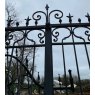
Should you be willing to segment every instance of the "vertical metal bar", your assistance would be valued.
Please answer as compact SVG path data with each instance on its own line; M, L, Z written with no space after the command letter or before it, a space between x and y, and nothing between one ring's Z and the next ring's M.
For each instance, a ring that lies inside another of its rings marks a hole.
M24 64L24 51L25 51L25 48L23 47L21 48L21 62L22 62L22 64L20 64L20 72L19 73L20 76L19 76L20 86L19 86L19 90L21 90L21 85L23 84L23 75L22 74L23 73L23 66L21 65ZM22 41L23 41L23 46L25 46L25 43L26 43L26 30L25 30L24 36ZM23 40L24 40L24 41Z
M9 90L8 86L9 82L9 76L8 75L10 74L7 74L8 72L8 63L9 65L8 60L8 55L7 58L6 69L5 67L6 70L6 85L5 83L6 87L5 85L6 89L5 88L6 95L8 92L8 95L9 95ZM8 54L8 47L7 49L7 56Z
M63 60L64 72L65 81L66 91L66 95L68 95L67 84L66 74L66 70L65 57L64 50L64 46L62 44L62 48ZM63 43L63 42L62 41L62 43Z
M68 72L69 72L70 79L69 77L70 81L72 92L74 92L74 86L72 74L72 72L69 68Z
M49 23L46 24L45 38L45 76L44 89L44 95L54 95L53 92L53 67L52 54L52 41L51 28Z
M78 73L78 80L79 80L80 91L81 95L83 95L83 91L82 91L82 85L81 86L80 73L79 73L78 59L77 59L76 47L75 47L75 44L73 44L73 48L74 48L75 60L76 61L77 73ZM73 32L72 32L72 41L73 41L73 43L74 43L74 35L73 35ZM72 30L71 30L72 31Z
M40 83L40 76L38 71L38 78L37 79L39 85ZM38 87L38 91L39 95L40 95L40 87Z
M31 80L30 89L30 95L32 95L32 86L33 84Z
M86 43L85 45L85 49L87 57L89 67L90 69L90 62L88 53Z
M32 68L33 66L32 70L32 74L31 85L31 95L32 95L33 85L33 79L34 73L34 69L35 57L35 48L34 46L33 55L33 61ZM35 43L34 44L35 46Z
M59 86L61 89L61 82L60 84L61 80L60 75L59 73L58 76ZM60 88L60 92L61 94L61 90Z
M20 86L19 75L20 77L19 72L19 68L18 61L16 62L17 64L17 95L21 95L20 94L19 88ZM16 47L16 56L18 59L18 52Z
M8 71L6 75L6 79L5 83L7 84L8 79L10 71L12 58L11 56L10 61L8 61L9 65L8 63L8 68L7 69ZM12 57L14 49L14 48L12 48L11 55ZM7 47L7 49L8 49L8 48ZM8 56L7 55L7 57L8 57Z
M28 84L28 95L30 95L30 86L29 81L29 77L28 73L26 73ZM26 64L27 70L28 68L28 62L27 60Z

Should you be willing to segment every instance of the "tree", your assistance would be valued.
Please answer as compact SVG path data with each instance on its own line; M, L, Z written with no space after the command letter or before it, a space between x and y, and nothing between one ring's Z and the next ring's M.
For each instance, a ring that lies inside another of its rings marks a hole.
M14 85L12 84L15 84L17 80L18 80L20 88L24 86L21 86L24 84L25 76L29 77L23 66L19 63L17 67L17 62L18 64L17 60L14 60L12 59L11 63L10 62L10 58L7 60L6 58L6 81L10 83L7 84L10 85L10 89L14 91L14 87L13 89ZM36 50L37 49L33 47L31 48L25 48L21 47L23 48L13 49L13 54L13 55L17 57L17 59L19 59L20 60L22 64L24 64L31 73L32 73L35 68L34 64L33 64L34 62ZM16 43L15 45L18 46L29 45L30 43L33 44L33 41L32 43L29 41L25 40L24 34L22 32L18 31L14 32L6 31L5 34L6 42L6 46L10 46L11 45L12 47L13 43L17 42ZM6 19L9 20L11 19L12 20L10 24L11 28L12 27L14 26L16 22L20 22L18 20L18 16L14 5L8 2L7 1L5 10L6 14ZM8 41L7 43L9 36L13 36L13 38L12 38L10 43L8 45ZM12 50L12 49L10 50L11 52ZM8 65L10 64L11 64L12 65ZM8 81L7 79L8 76ZM11 53L10 51L9 53ZM7 89L9 89L8 87ZM20 40L21 39L23 40ZM6 52L7 54L7 51Z
M5 24L8 28L8 26L15 26L16 22L20 22L22 21L19 21L18 16L18 14L16 10L14 5L8 1L6 1L5 6L5 21L6 19ZM9 34L9 31L5 31L5 41L6 41ZM10 19L10 23L8 23L9 21Z
M9 20L10 18L14 21L11 22L11 26L15 25L15 24L18 20L18 15L16 14L18 14L16 10L14 5L13 4L6 1L5 10L5 14L6 20Z

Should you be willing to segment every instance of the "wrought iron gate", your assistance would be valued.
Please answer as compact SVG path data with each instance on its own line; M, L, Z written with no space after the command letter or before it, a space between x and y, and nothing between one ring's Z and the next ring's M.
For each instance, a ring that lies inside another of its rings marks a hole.
M77 45L78 47L82 46L82 49L84 49L86 64L88 64L88 67L90 67L90 63L88 50L88 46L90 43L90 36L89 32L90 28L89 29L90 23L90 17L88 13L86 16L86 17L88 21L85 23L81 23L81 19L79 17L78 22L79 23L73 23L72 21L72 17L69 12L69 16L67 16L69 23L62 23L63 12L59 10L54 10L50 12L49 11L49 7L47 4L45 8L46 10L46 12L40 11L35 12L32 16L32 20L36 21L34 26L30 26L29 24L31 19L29 17L26 19L26 26L19 26L19 22L16 23L16 27L12 27L11 24L12 21L10 17L8 20L7 26L5 29L6 33L5 37L6 43L6 55L5 53L6 59L6 73L5 71L6 77L6 95L24 95L24 92L27 91L27 95L35 95L34 93L35 91L34 90L35 86L37 89L37 93L39 93L39 95L55 95L56 91L63 91L65 92L61 95L71 95L70 92L75 93L76 91L74 87L73 77L72 74L71 69L68 70L66 67L66 57L68 57L69 56L65 56L65 46L72 46L72 49L74 56L73 56L75 61L74 63L76 66L76 70L78 78L79 87L79 91L80 95L84 95L83 90L82 84L81 83L79 63L77 52ZM59 84L60 86L54 86L53 69L53 46L57 46L56 47L60 46L62 50L62 56L61 56L63 60L62 65L63 63L63 67L64 73L63 71L64 76L64 80L65 82L64 86L61 86L60 81L61 81L61 79L60 74L58 78ZM40 76L38 72L38 78L36 79L32 76L34 76L35 58L36 47L45 47L45 65L44 78L44 82L42 85L40 82ZM38 34L39 42L41 43L37 44L32 38L33 35L30 36L32 37L29 37L31 32L35 31L36 30L41 31ZM64 31L69 31L68 32L66 36L62 35L61 40L62 41L58 42L60 34L58 31L58 29L62 29L59 31L64 34ZM43 16L41 15L44 15L46 20L45 25L39 25L39 23ZM54 18L57 19L59 24L50 24L52 23L51 20L53 17L54 14ZM66 79L67 73L67 69L69 73L70 86L67 85L67 77ZM31 65L30 67L29 60L30 59L32 59ZM81 31L80 34L76 34L80 31ZM78 28L78 32L74 32L77 30ZM27 81L25 85L24 81ZM62 28L63 29L65 29L63 32ZM27 55L27 51L29 51L28 53ZM81 30L79 29L82 28Z

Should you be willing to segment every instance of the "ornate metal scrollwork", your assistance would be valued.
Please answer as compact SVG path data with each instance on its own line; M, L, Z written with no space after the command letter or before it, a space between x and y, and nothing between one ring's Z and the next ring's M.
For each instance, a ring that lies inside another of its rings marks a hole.
M32 38L31 40L28 36L28 33L32 30L28 30L30 31L27 31L27 39L35 44L36 43Z
M50 17L52 13L55 13L54 16L57 20L58 18L60 23L60 20L62 22L61 18L63 17L63 12L59 10L54 10L49 13L48 12L49 7L50 6L46 5L46 13L42 11L38 11L33 14L32 17L34 21L35 19L35 23L37 26L39 19L40 21L42 16L39 14L44 14L46 18L46 22L51 22L50 21ZM47 20L48 20L49 21L47 21Z
M81 28L79 27L75 27L75 29L74 27L72 31L74 36L75 37L82 40L84 43L85 41L85 39L83 37L76 35L74 31L78 28Z
M61 29L59 28L54 28L52 31L52 36L54 37L53 40L55 42L59 41L58 40L59 32L57 31L55 32L56 29ZM70 35L71 37L71 32L69 36L63 38L62 40L64 40L68 38L69 38ZM66 28L63 29L67 29L70 33L70 29L68 27Z
M25 32L23 35L24 39L25 38L27 37L27 33Z
M90 36L89 31L85 31L85 35L89 36L88 37L88 41L90 41Z
M53 10L49 11L49 7L47 4L45 8L46 8L45 13L44 11L38 11L33 14L31 18L28 16L26 20L26 25L24 26L19 26L19 22L16 22L16 27L12 27L11 25L12 21L11 18L9 19L8 20L7 26L5 30L6 32L6 58L6 66L8 63L8 69L6 68L8 74L6 80L6 82L10 82L8 79L10 78L9 73L10 75L11 67L11 66L15 66L12 62L17 63L18 66L22 66L25 71L24 75L26 76L24 80L26 80L26 78L28 78L26 82L30 82L30 80L28 81L28 79L32 79L31 80L31 86L30 88L30 84L26 86L28 92L30 93L30 91L30 89L32 94L32 91L31 87L35 87L34 86L34 84L38 86L39 89L39 95L41 94L40 92L43 91L43 95L45 93L46 95L52 95L52 93L50 94L48 88L50 88L51 92L55 90L66 90L66 94L70 89L71 91L73 87L72 85L73 85L71 76L70 75L71 80L71 87L66 86L62 87L60 83L59 84L60 87L57 87L53 86L53 81L50 80L53 80L53 72L52 63L53 65L52 59L53 50L52 52L52 46L56 45L57 47L59 44L59 47L62 46L62 55L64 63L64 73L66 78L65 54L65 45L73 46L74 49L73 52L75 56L75 59L78 77L79 79L81 95L82 95L80 77L78 63L77 56L76 52L77 54L76 48L78 47L75 45L84 45L87 57L88 62L90 68L90 64L88 50L87 44L91 44L89 43L90 39L89 29L90 23L90 18L89 14L86 15L88 22L83 24L80 18L78 19L78 23L73 23L72 18L73 17L69 12L69 16L67 16L69 21L69 23L62 23L63 12L59 10ZM38 72L38 82L34 76L35 52L36 47L44 47L45 49L45 78L44 81L46 85L41 84L40 81L40 77ZM76 31L74 30L78 28L86 28L86 30L83 30L82 33L83 35L81 36L79 32ZM58 24L51 24L53 23L49 20L52 20L52 18L59 21ZM18 86L20 86L17 88L18 92L19 93L22 89L23 88L21 84L19 82ZM33 56L33 60L31 61L31 67L28 66L30 65L29 61L30 58L29 53L33 53L30 55ZM31 33L32 35L31 31L36 31L37 29L38 33L36 34L36 38L34 38L34 32L32 36ZM38 25L38 22L40 22L40 20L45 21L43 25ZM32 19L34 22L35 25L29 25L30 21ZM59 30L57 31L56 29L62 29L67 29L66 32L61 30L59 31ZM20 48L21 49L21 56L19 52ZM51 72L50 74L48 73L48 68L49 68L49 71ZM18 81L19 80L18 76L19 74L18 72L17 77ZM37 41L39 40L38 44L36 44L36 40ZM10 87L9 89L7 85L7 88L10 92ZM60 81L60 74L59 76L59 83ZM32 50L31 51L29 50L28 52L28 48ZM59 38L59 32L60 34L61 35ZM36 39L37 37L38 35L38 40ZM87 38L88 38L88 40L84 40ZM59 41L61 38L61 42ZM49 85L47 84L51 84L51 86ZM21 34L21 35L19 34L20 32ZM44 18L46 19L41 19ZM50 76L49 78L47 77ZM13 81L12 78L11 80ZM47 81L48 78L48 83ZM62 36L61 34L62 32ZM18 35L18 39L17 37ZM32 37L33 35L33 39ZM18 48L18 52L17 50ZM20 55L21 57L19 57ZM48 67L47 69L46 67ZM8 95L10 95L9 93ZM68 32L70 33L67 33ZM66 80L65 81L66 83ZM40 90L41 88L41 91Z
M70 34L62 39L62 44L63 42L63 41L70 37L71 36L71 32Z
M18 39L15 40L13 44L13 46L16 46L14 45L20 41L22 41L25 37L24 31L22 30L23 31L19 31L23 33L22 35L24 35Z
M9 45L11 40L13 39L13 34L9 34L7 40L6 41L6 45Z
M38 11L36 12L32 15L33 20L35 20L35 23L38 23L39 19L40 21L42 16L38 14L44 14L46 18L46 13L42 11Z
M56 31L56 32L53 31L57 29L55 28L54 30L53 28L52 35L54 37L53 41L56 42L58 41L59 32Z
M88 41L90 41L90 32L89 34L90 30L89 32L90 28L88 27L83 27L87 29L89 29L85 31L85 35L87 36ZM75 29L74 27L72 31L74 31L79 28L81 27L75 27ZM84 38L83 37L83 39L84 39Z
M45 37L45 34L43 30L39 30L43 32L43 34L41 33L38 34L38 38L40 39L39 42L43 44L44 42L43 38Z
M78 36L74 33L73 35L77 38L83 40L84 43L85 41L85 39L83 37L79 36Z
M57 20L58 18L60 22L60 19L62 23L61 17L62 19L63 15L63 12L59 10L54 10L50 12L49 15L49 21L50 19L50 15L55 12L58 12L54 14L54 16Z
M44 30L43 31L42 29L38 31L42 31L38 33L39 42L43 44L44 43L44 39L43 38L45 37L45 33ZM31 40L28 36L28 34L32 31L34 30L30 30L28 31L27 32L27 38L26 36L27 40L28 40L34 43L35 45L36 43L32 38Z

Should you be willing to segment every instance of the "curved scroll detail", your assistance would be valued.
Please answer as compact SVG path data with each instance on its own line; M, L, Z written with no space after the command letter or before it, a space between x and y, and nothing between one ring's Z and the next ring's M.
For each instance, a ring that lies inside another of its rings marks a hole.
M89 31L85 31L85 35L88 37L88 41L90 41L90 36Z
M87 27L82 27L88 29L89 29L89 30L86 30L85 33L86 37L87 36L88 41L90 41L90 35L89 31L90 29L91 28ZM81 27L75 27L75 29L74 27L72 31L74 31L79 28Z
M36 42L34 40L27 37L28 40L34 43L34 46Z
M44 30L39 30L43 32L44 33L39 33L38 36L39 40L40 38L39 42L43 44L44 42L43 37L44 39L45 35Z
M33 81L36 85L43 89L44 87L38 83L31 73L28 69L17 57L10 55L6 55L8 54L4 55L7 57L8 56L15 59L16 60L23 66L29 76Z
M74 33L73 35L77 38L81 39L81 41L82 39L84 43L85 41L85 39L80 36L78 36Z
M13 34L9 34L7 39L5 43L7 45L9 45L11 40L13 39Z
M58 41L59 32L56 31L55 33L53 30L52 34L54 38L53 41L56 42Z
M38 37L40 40L39 41L40 43L44 43L44 39L43 38L45 37L45 33L44 30L40 29L39 31L43 32L42 33L38 33ZM27 39L35 44L37 43L32 39L31 40L28 36L28 34L32 31L34 30L31 30L27 31L27 38L26 36Z
M53 41L56 42L58 41L59 32L55 31L57 32L53 32L57 29L61 29L59 28L54 28L52 31L52 36L54 37ZM68 27L63 29L67 29L69 32L70 30ZM63 39L65 40L64 37ZM66 38L68 38L67 36Z
M66 38L65 36L62 40L62 44L63 42L63 41L70 37L71 36L71 32Z
M29 31L30 32L34 30L30 30L28 31L27 32L27 37L26 38L30 41L34 43L35 46L36 42L32 39L31 40L28 36Z
M55 18L60 20L63 16L63 12L59 10L54 10L49 13L49 18L50 20L50 15L55 12L54 16Z
M43 17L39 14L44 14L46 18L46 13L42 11L39 11L35 12L32 16L33 20L37 21L41 20L41 17Z

